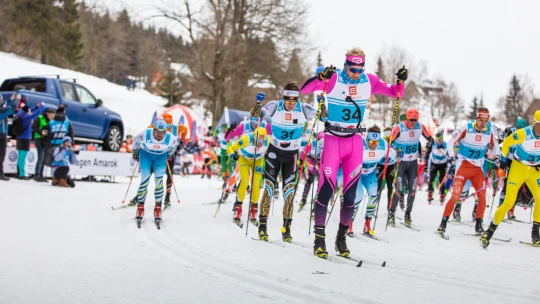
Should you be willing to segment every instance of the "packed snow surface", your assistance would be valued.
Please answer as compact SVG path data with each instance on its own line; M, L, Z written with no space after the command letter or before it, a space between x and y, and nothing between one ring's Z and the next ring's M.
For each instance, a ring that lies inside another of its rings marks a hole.
M440 222L443 209L436 200L428 206L425 191L419 191L412 215L413 225L421 231L415 231L400 225L385 232L385 210L381 207L375 235L385 241L376 241L360 236L347 239L351 257L365 261L360 268L355 267L356 263L335 257L335 262L319 259L312 254L313 233L308 236L309 216L308 208L295 214L292 226L293 242L300 245L285 244L281 241L282 199L274 200L268 231L273 244L251 239L257 237L257 228L250 224L248 234L233 223L231 210L235 195L231 195L215 218L216 202L220 195L221 181L177 176L175 181L180 201L178 205L173 189L171 209L164 212L161 230L157 230L153 222L153 181L147 198L145 218L140 229L136 227L134 207L112 211L110 206L120 206L130 179L121 179L115 183L78 182L75 189L62 189L42 183L14 180L0 183L1 196L0 207L0 303L311 303L538 303L539 249L520 244L519 240L530 241L531 225L519 223L501 223L495 237L513 239L508 243L493 241L487 250L481 247L478 238L463 233L473 233L473 228L463 224L448 224L447 233L451 238L448 242L433 234ZM327 227L327 249L332 257L339 216L339 201ZM462 217L469 225L473 202L472 198L462 207ZM529 222L529 211L518 207L515 212L518 218ZM134 178L127 200L135 195L139 180ZM363 213L356 218L356 232L360 235L363 222ZM402 217L404 213L398 208L397 216Z

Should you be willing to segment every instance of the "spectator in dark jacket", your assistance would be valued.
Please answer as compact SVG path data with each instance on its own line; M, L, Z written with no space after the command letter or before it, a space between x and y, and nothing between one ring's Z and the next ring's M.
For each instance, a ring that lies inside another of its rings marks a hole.
M46 152L50 145L49 139L50 129L49 122L54 119L55 114L55 110L49 107L44 114L37 116L39 117L33 121L32 127L33 135L38 157L37 162L35 168L35 173L34 180L38 182L47 182L47 180L43 177L43 173L45 156Z
M68 187L75 187L74 181L68 176L70 164L75 164L77 160L76 154L78 154L78 151L73 150L71 137L66 136L63 140L62 145L55 148L53 152L54 159L52 165L52 171L53 177L52 184L53 186Z
M26 105L17 113L17 117L21 120L23 131L21 135L17 136L17 143L18 161L17 159L18 175L19 179L25 180L29 180L30 178L26 176L25 168L27 155L30 148L30 142L32 138L32 120L42 113L45 108L43 101L38 107L31 109Z
M20 94L13 94L9 100L5 101L2 95L0 95L0 180L7 181L10 179L4 175L3 164L5 157L7 145L8 121L8 117L14 114L16 110L18 103L17 101L21 98Z
M50 130L50 145L55 146L62 145L63 140L65 136L69 136L74 141L74 135L72 126L69 120L65 114L65 109L62 105L57 109L53 120L49 122Z

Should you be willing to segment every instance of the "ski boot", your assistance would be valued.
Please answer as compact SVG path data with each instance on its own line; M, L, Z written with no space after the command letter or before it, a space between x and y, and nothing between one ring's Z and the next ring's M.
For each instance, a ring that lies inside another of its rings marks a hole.
M57 186L60 180L54 177L53 176L52 183L51 181L52 186Z
M161 205L162 204L156 204L155 207L154 211L154 215L155 221L160 221L161 219L161 211L162 213L161 208L162 210Z
M366 217L365 222L363 229L363 233L366 234L370 234L370 235L374 234L373 230L371 230L370 224L371 218L367 218Z
M399 205L402 210L405 211L404 197L403 196L399 198Z
M477 203L478 203L476 200L472 213L472 220L475 221L476 219L476 215Z
M431 201L433 201L433 191L429 191L428 194L428 204L431 204Z
M515 220L516 218L515 214L514 213L515 206L514 206L508 211L507 216L509 220Z
M5 181L9 181L10 179L9 177L5 176L3 172L0 172L0 180Z
M267 217L261 216L259 218L258 234L259 232L259 239L264 241L268 241L267 226Z
M136 196L131 199L129 204L127 205L129 206L133 206L137 205L137 196Z
M441 193L440 194L440 205L443 206L444 204L445 199L446 195L447 194L443 192Z
M292 219L284 219L284 221L283 225L281 229L282 233L282 240L285 242L291 243L292 241L291 231L290 227L291 225Z
M326 251L325 238L325 228L316 226L314 228L315 239L314 244L314 255L315 255L320 258L327 259L328 257L328 252Z
M405 214L404 221L405 225L410 227L412 223L410 212L406 212Z
M255 204L252 203L250 207L249 216L251 222L257 226L258 225L257 218L258 206L255 202Z
M533 222L532 232L531 235L532 239L532 243L535 245L540 246L540 223L538 222Z
M437 234L438 233L442 235L444 235L444 232L445 234L448 219L447 217L443 217L440 225L437 230Z
M458 202L455 206L455 208L453 212L453 216L455 221L460 222L461 222L461 217L460 212L462 204Z
M304 208L306 204L307 198L306 196L302 196L301 202L300 202L299 206L299 210L303 209Z
M480 235L484 232L486 231L483 229L482 224L483 220L481 219L476 219L475 230L476 234Z
M395 226L395 216L394 212L390 211L388 215L388 226L396 227Z
M348 230L347 235L352 237L353 236L354 236L353 226L353 222L352 220Z
M170 193L166 193L164 202L165 208L169 208L170 206Z
M144 205L143 203L139 203L136 211L136 219L138 220L142 220L142 219L144 215Z
M497 228L497 224L496 226L493 222L491 222L489 227L488 230L483 233L480 239L481 242L483 247L486 248L488 247L490 243L490 239L491 239L494 233Z
M339 224L338 232L336 238L335 245L335 249L341 257L346 257L347 259L350 255L350 252L348 248L347 249L346 238L346 234L348 230L349 226L344 226L341 224Z
M233 208L234 213L234 217L233 219L235 223L240 223L242 212L242 203L237 201L234 205Z

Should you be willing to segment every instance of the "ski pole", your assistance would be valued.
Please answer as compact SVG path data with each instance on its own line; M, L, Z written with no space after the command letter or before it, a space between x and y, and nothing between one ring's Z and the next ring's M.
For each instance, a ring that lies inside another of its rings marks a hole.
M139 166L139 162L137 159L136 163L137 161L136 167L135 167L131 177L130 176L130 181L128 185L128 187L126 191L124 199L122 200L122 204L124 204L128 194L130 187L131 186L134 175L137 170Z
M311 231L312 214L311 214L313 211L313 203L315 198L314 194L316 190L315 187L315 180L314 180L311 185L311 194L310 211L310 217L308 231L308 235L310 235ZM318 176L314 177L318 179Z
M175 193L178 203L180 203L180 200L178 196L176 188L173 177L173 172L172 172L168 162L166 162L167 166L167 168L171 177L171 182L175 191Z
M330 211L330 213L325 224L325 228L326 227L328 223L332 213L335 205L338 198L339 197L340 197L342 187L341 185L336 193L332 207Z
M225 183L223 188L222 191L220 198L218 202L218 205L216 211L214 215L214 219L216 217L218 212L220 211L220 207L223 201L223 198L226 191L228 180L229 182L230 176L227 176L225 180Z

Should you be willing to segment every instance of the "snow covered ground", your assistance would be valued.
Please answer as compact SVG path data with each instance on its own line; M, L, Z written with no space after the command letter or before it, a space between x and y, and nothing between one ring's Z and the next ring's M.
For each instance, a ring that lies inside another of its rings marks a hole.
M122 116L125 130L124 135L130 134L135 135L141 132L151 121L154 111L162 112L167 101L144 90L128 91L126 87L112 83L104 79L78 72L39 63L11 54L0 52L0 82L8 78L14 78L22 76L32 76L49 75L46 77L54 77L59 74L62 79L76 78L78 83L86 87L94 94L96 98L103 100L104 106L118 113Z
M361 268L338 257L336 263L313 257L311 246L314 235L308 235L309 215L307 209L295 214L292 230L294 242L308 247L282 243L280 236L282 200L275 200L275 209L269 220L269 235L276 244L252 240L257 234L256 226L250 225L247 238L244 230L232 223L232 197L223 205L217 217L213 217L219 195L221 182L193 177L175 179L181 202L164 212L162 229L158 231L152 221L153 202L149 193L145 219L140 230L135 226L133 207L111 212L111 206L120 204L128 184L127 178L115 184L78 182L76 189L60 189L46 184L16 180L0 183L1 196L0 209L0 303L424 303L538 303L539 249L519 244L517 240L530 241L530 225L518 223L502 223L495 237L513 237L510 243L493 241L487 251L481 247L476 237L468 236L462 232L473 232L473 227L449 223L447 234L452 237L448 242L433 234L440 221L443 207L438 204L428 205L425 191L419 192L413 212L413 222L420 232L399 225L384 232L384 220L378 221L376 235L387 242L371 240L360 236L347 241L353 256L364 261ZM339 212L335 209L327 229L327 246L332 256ZM472 207L472 200L463 205L463 220L469 220ZM517 208L517 218L529 221L529 211ZM128 198L134 196L139 180L134 179ZM360 215L356 223L358 233L363 221ZM386 268L380 266L383 261L387 262Z

